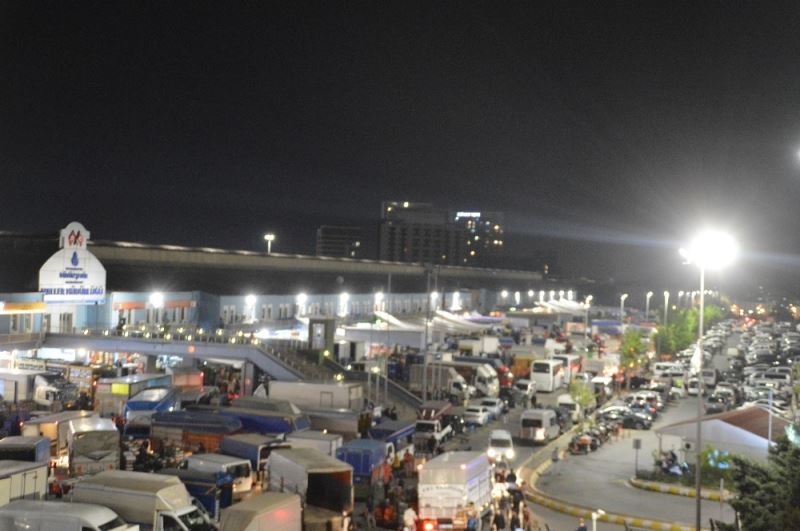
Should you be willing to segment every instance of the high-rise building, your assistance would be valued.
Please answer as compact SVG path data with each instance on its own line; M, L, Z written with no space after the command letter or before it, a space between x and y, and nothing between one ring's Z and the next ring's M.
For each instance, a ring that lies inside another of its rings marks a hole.
M462 265L493 267L501 265L504 247L503 213L497 212L457 211L450 214L455 226L462 228L466 234L465 251L462 261Z
M379 257L383 260L431 263L438 264L480 266L501 266L499 259L504 244L502 223L503 215L498 212L475 212L451 211L435 208L432 204L402 201L382 202L382 218L379 237Z
M316 239L316 256L359 258L363 255L363 236L361 227L345 226L334 226L324 225L317 228Z

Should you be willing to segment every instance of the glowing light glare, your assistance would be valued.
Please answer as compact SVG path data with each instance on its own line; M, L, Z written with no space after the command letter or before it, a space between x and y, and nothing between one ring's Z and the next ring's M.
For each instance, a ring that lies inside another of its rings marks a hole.
M452 311L458 311L462 309L460 292L454 292L452 297L450 309Z
M533 298L534 296L534 290L528 290L527 294L529 298Z
M149 302L152 307L158 309L162 308L164 305L164 297L163 293L157 292L153 292L149 297Z
M245 298L245 303L247 307L253 307L256 303L256 296L252 294L248 294Z
M272 242L275 241L275 234L271 233L268 233L264 235L264 240L268 242Z
M306 293L305 293L300 292L296 297L296 301L298 305L305 305L308 299L308 297Z
M574 294L575 293L571 290L568 290L567 293L567 299L571 301L572 299L573 301Z
M587 307L591 305L591 301L593 300L593 295L589 294L591 295L587 295L585 299L585 304Z
M670 292L666 290L665 289L664 294L663 292L665 300L668 300L670 295Z
M554 290L550 290L549 293L549 300L553 300L555 295L555 291Z
M501 297L503 298L507 298L508 296L508 291L506 290L502 290L501 293Z
M621 302L623 302L628 298L628 294L626 293L624 294L622 294L620 298Z
M559 295L559 299L563 299L565 294L564 290L560 290L558 293Z
M717 230L705 230L699 234L693 239L688 248L684 249L680 249L681 256L686 259L688 263L693 263L704 269L714 270L723 268L733 262L739 254L739 248L737 243L731 235Z
M515 304L519 305L521 300L521 295L519 291L516 291L514 294L514 298Z
M384 293L379 291L375 293L374 297L375 303L376 305L380 305L384 299Z
M539 302L544 302L545 295L545 291L544 290L540 290L539 295Z

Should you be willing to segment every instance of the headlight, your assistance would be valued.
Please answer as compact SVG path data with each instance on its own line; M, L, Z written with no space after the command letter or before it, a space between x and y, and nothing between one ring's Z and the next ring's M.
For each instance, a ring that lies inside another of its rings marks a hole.
M493 448L489 448L487 451L487 455L491 458L493 458L496 456L496 452Z
M506 455L505 453L507 459L513 459L515 456L515 451L512 449L510 449L506 451Z

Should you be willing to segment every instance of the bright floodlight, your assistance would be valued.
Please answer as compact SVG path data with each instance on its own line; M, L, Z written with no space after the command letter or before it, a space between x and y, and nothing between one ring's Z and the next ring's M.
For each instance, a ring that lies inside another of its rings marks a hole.
M384 293L380 291L374 294L374 300L376 305L379 305L384 299Z
M252 294L248 294L245 298L245 303L247 307L253 307L256 303L256 296Z
M264 240L268 242L271 242L275 240L275 234L271 233L268 233L264 235Z
M501 297L503 298L507 298L508 296L508 291L506 290L502 290L501 293Z
M690 263L695 264L704 269L714 270L723 268L733 262L736 258L739 250L738 245L732 236L726 233L715 230L707 230L697 235L692 241L688 249L681 249L680 254Z
M628 297L628 294L626 293L621 295L620 299L623 303Z
M296 300L297 304L302 306L306 304L308 297L306 293L302 292L298 294L297 293Z
M587 295L585 299L585 305L589 306L591 302L593 299L593 295Z
M164 305L164 297L163 293L157 292L153 292L149 297L149 301L152 307L158 309L162 308Z

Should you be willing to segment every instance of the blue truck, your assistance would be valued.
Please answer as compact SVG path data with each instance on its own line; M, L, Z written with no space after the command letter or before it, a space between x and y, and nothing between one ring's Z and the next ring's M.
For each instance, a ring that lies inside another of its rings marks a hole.
M224 437L220 443L219 449L220 453L227 455L250 460L252 469L256 471L260 476L266 468L267 460L271 451L275 449L292 447L281 437L277 437L252 433L242 433L240 434L235 434Z
M190 406L188 410L208 413L214 415L237 419L241 422L244 432L267 434L287 433L310 429L311 423L308 416L302 413L296 413L262 410L240 407L221 407L217 408L206 406Z
M385 420L369 429L369 435L371 439L383 441L392 445L395 454L399 454L402 458L406 448L414 455L413 440L417 421L398 420Z
M149 433L151 417L156 413L170 412L180 410L181 388L173 386L146 388L129 399L124 406L125 430L125 435L137 438L147 437Z
M353 467L353 486L356 499L364 499L369 495L371 483L381 474L381 466L386 463L387 455L387 442L368 439L358 439L347 442L336 450L336 459L347 463Z
M9 460L35 462L45 463L49 464L50 460L50 441L47 437L21 436L10 436L0 440L0 461Z
M216 522L221 518L221 510L232 505L233 501L233 491L234 477L222 472L204 472L174 468L160 469L159 474L178 476L191 496L201 503L204 508Z

